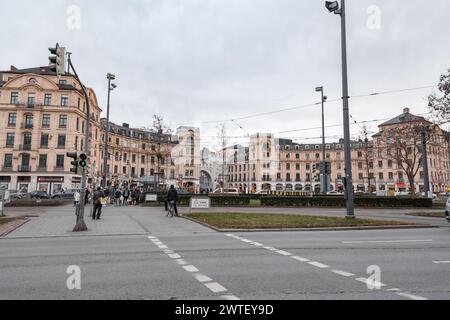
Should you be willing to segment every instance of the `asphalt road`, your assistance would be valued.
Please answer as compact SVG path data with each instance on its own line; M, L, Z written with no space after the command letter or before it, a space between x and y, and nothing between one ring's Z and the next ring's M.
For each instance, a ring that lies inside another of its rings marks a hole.
M90 232L75 235L70 232L75 220L71 207L47 209L33 213L40 215L5 238L0 238L0 299L273 299L277 300L300 299L397 299L401 300L424 299L450 299L450 231L448 227L423 229L363 231L220 233L181 218L166 218L159 208L115 207L105 208L102 220L94 222L86 219ZM66 283L68 277L67 268L73 265L79 266L81 271L81 290L68 290ZM379 289L369 289L365 279L372 275L366 272L369 266L378 266L380 271L379 285L384 285Z

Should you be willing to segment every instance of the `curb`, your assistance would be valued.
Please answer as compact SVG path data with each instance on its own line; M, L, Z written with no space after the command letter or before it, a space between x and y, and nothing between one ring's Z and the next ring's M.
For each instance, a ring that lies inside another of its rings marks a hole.
M24 218L17 218L12 221L7 223L4 226L3 224L4 231L0 232L0 237L4 237L6 236L20 227L29 221L30 221L30 219Z
M185 219L199 224L218 232L224 233L231 232L291 232L295 231L298 232L302 232L309 231L307 232L322 231L346 231L369 230L379 230L402 229L416 229L435 228L439 228L438 226L424 225L398 225L390 226L392 225L380 226L374 226L346 227L337 227L315 228L295 228L283 229L278 228L258 229L221 229L201 221L196 220L185 216L180 216Z

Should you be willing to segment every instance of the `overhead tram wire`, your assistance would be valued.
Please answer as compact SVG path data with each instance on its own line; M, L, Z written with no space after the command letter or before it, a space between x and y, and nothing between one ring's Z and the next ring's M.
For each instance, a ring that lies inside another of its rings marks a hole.
M254 118L273 114L306 108L312 107L316 106L321 105L321 102L313 103L291 107L283 108L271 111L264 112L233 118L219 120L197 121L185 122L187 123L173 124L176 126L180 126L192 124L212 124L228 122L232 122L236 120L242 120ZM389 90L383 91L364 94L356 95L349 96L349 99L361 98L366 97L371 97L390 94L406 92L435 88L437 85L431 85L427 86L415 87L393 90ZM337 102L342 100L342 98L337 98L335 99L329 100L325 103Z

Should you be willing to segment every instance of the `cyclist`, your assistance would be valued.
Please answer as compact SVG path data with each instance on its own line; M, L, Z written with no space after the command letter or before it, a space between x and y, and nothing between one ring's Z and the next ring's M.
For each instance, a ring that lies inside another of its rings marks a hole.
M178 194L176 190L175 189L174 185L171 185L169 190L167 194L167 204L170 205L172 201L172 203L175 213L176 216L178 216L178 213L176 203L178 200Z

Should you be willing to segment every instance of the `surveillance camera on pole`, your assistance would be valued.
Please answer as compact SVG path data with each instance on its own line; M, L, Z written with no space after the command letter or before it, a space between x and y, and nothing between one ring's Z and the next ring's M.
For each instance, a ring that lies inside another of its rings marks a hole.
M56 73L58 77L65 74L66 58L66 50L64 47L60 47L58 42L54 48L49 48L50 54L49 59L50 65L49 63L50 71L51 71Z

